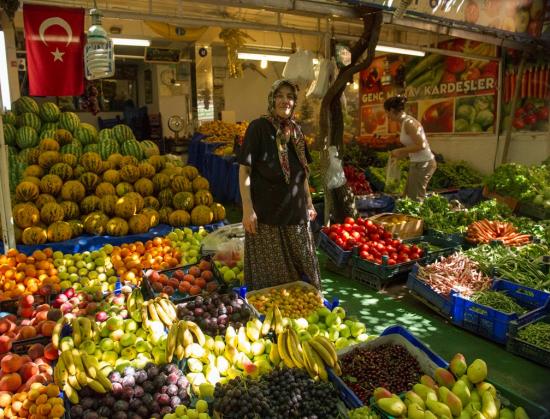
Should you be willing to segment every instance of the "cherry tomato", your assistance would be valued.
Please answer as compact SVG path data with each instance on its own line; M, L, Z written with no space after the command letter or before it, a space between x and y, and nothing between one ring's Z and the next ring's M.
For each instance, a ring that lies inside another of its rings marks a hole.
M351 217L346 217L344 221L344 224L351 224L351 225L355 224L355 220Z
M370 234L370 239L374 241L378 241L380 239L380 235L377 233L374 233Z

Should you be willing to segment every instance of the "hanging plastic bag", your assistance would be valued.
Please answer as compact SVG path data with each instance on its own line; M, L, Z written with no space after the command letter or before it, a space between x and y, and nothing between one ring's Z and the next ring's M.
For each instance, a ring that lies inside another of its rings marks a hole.
M399 193L400 191L401 169L400 165L399 160L395 158L390 155L387 162L386 171L386 178L385 183L384 192L391 193Z
M290 56L283 71L283 77L299 84L302 83L308 84L315 79L315 74L313 64L313 56L311 52L298 50L298 51Z
M347 181L344 172L342 162L340 158L338 158L338 152L336 146L330 146L328 151L329 153L329 166L327 170L326 176L327 182L327 188L330 190L338 188L345 185Z
M324 59L320 59L319 65L315 66L316 68L316 78L311 85L310 88L306 94L307 97L320 98L324 97L325 94L329 87L330 83L330 74L331 70L330 68L331 64L330 60Z

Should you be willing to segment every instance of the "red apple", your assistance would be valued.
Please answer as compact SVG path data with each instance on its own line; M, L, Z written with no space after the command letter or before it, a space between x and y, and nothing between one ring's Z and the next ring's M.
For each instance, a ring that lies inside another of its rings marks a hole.
M75 295L75 291L74 288L68 288L62 293L69 298L71 298Z
M101 311L97 313L96 312L95 319L98 322L103 322L107 320L108 318L107 312Z

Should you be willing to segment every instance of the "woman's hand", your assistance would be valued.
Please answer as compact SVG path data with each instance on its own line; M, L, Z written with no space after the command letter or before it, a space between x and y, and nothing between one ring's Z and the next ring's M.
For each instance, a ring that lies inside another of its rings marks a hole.
M310 221L314 221L316 219L317 215L317 213L313 205L309 205L307 209L308 218Z
M257 217L255 211L252 209L243 209L243 218L242 220L243 226L246 232L253 234L255 234L257 230Z

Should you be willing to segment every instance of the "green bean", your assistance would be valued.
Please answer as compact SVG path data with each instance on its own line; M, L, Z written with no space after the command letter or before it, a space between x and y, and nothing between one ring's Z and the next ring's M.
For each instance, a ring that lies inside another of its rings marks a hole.
M479 304L490 307L498 311L510 314L514 313L523 314L527 311L514 300L504 292L491 290L487 290L485 291L479 291L474 293L470 296L470 300Z
M533 345L543 349L550 350L550 324L540 321L538 321L520 329L518 333L518 337L523 340Z

